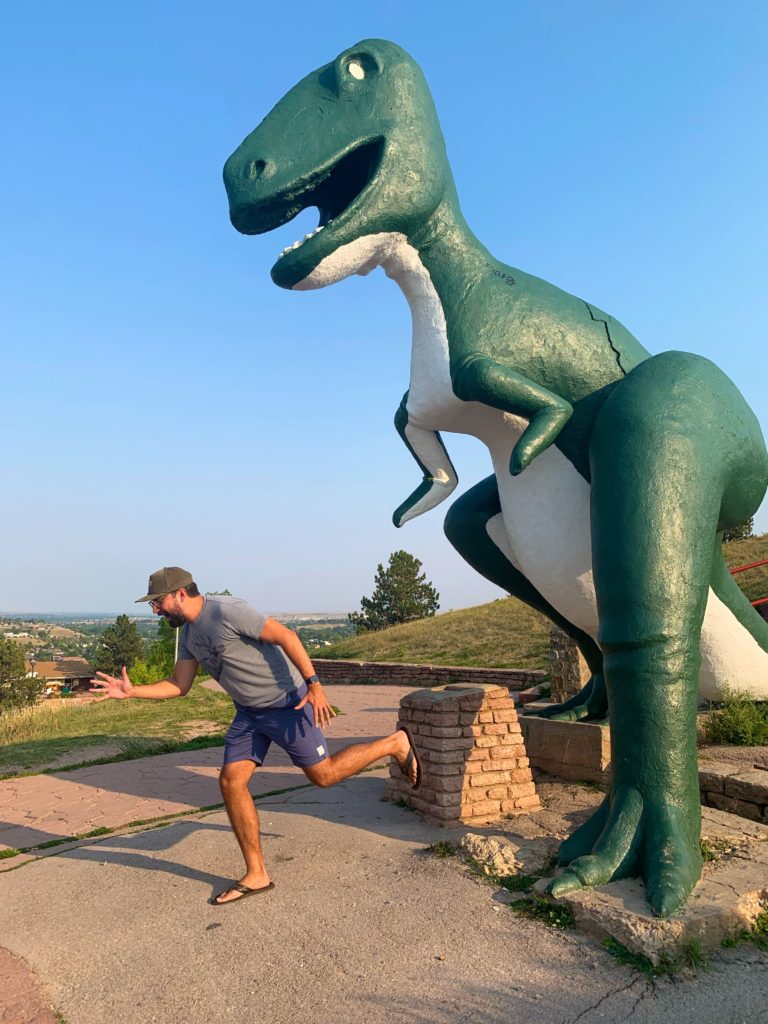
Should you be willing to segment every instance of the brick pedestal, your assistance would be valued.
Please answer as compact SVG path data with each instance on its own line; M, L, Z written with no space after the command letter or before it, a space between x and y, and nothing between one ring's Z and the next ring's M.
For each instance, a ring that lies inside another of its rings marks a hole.
M422 770L422 782L418 791L412 790L396 765L392 765L388 794L391 799L401 799L432 821L445 826L488 823L508 814L524 813L539 807L515 706L506 688L493 685L466 686L451 684L426 691L416 691L405 696L400 703L399 725L407 727L418 749Z

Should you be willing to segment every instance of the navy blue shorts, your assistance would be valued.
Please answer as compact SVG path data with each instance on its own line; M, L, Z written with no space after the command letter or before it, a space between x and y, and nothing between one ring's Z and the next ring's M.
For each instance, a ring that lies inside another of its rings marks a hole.
M314 724L313 709L310 703L298 710L293 707L268 708L262 709L245 707L236 704L237 712L226 735L225 742L224 764L245 760L252 760L260 767L272 742L286 751L294 765L302 768L314 766L325 760L329 755L322 730Z

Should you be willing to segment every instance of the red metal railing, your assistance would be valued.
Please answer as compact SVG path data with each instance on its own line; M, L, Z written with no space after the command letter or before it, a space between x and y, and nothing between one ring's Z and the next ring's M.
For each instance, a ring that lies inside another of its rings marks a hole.
M750 569L768 565L768 559L763 560L730 569L732 575ZM754 607L768 603L768 596L767 596L751 602Z

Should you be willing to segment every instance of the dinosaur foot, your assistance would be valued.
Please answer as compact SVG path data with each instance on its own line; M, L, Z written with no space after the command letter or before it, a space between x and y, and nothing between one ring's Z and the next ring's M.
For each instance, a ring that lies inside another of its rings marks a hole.
M585 887L604 884L627 876L640 876L645 884L647 898L655 914L663 918L671 915L683 905L700 877L703 862L698 842L692 837L683 808L667 800L645 798L635 787L615 787L593 815L562 844L558 861L568 869L550 883L548 890L555 898Z
M603 724L607 723L608 709L607 692L602 674L595 674L587 683L577 695L560 704L555 704L550 707L529 713L534 716L551 719L557 721L585 721Z

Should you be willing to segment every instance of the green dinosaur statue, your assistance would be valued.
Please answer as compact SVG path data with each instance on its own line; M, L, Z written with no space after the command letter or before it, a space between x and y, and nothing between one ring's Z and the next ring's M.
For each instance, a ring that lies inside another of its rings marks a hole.
M462 216L432 98L419 67L400 47L382 40L365 40L298 82L230 157L224 170L232 223L242 233L270 232L310 205L319 208L319 228L283 251L271 272L278 286L312 290L379 266L400 285L412 310L413 328L410 386L396 415L396 428L423 472L423 481L393 515L396 526L438 505L458 483L438 430L472 433L489 447L495 473L456 501L445 520L449 540L480 573L549 616L578 640L594 674L583 693L556 713L579 719L610 714L613 782L597 812L562 845L560 859L566 870L550 886L555 895L629 875L643 876L650 905L662 916L681 907L701 874L700 821L695 718L699 693L714 698L726 684L768 697L768 627L743 596L724 567L719 533L755 512L768 485L768 457L759 424L732 383L708 360L678 351L652 357L620 323L593 305L495 259L473 235Z

